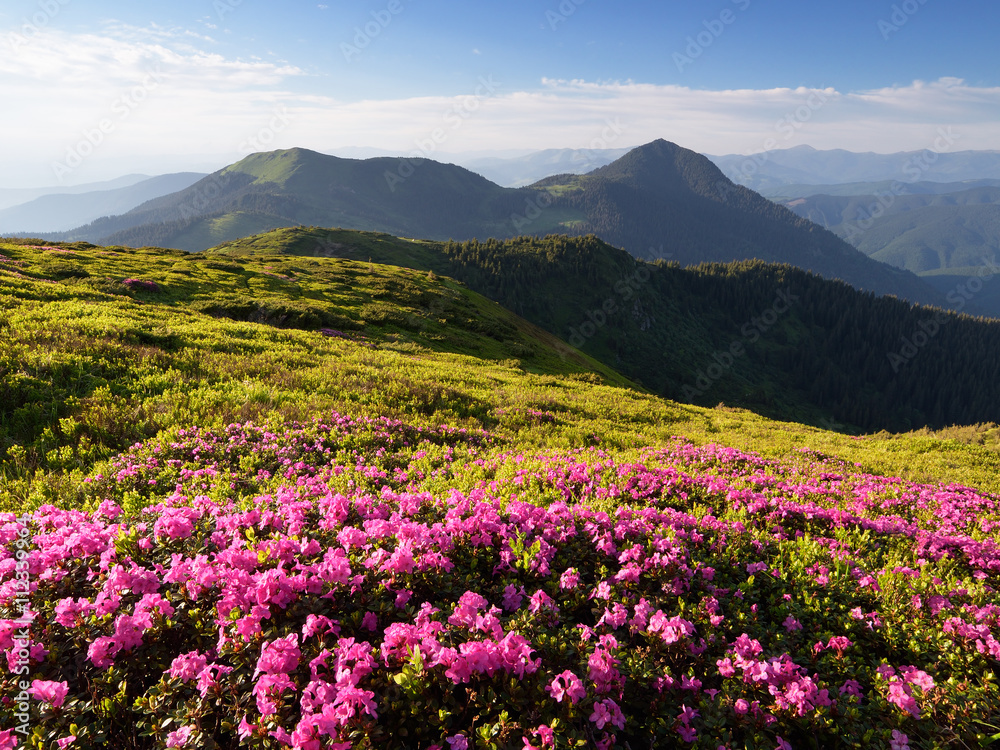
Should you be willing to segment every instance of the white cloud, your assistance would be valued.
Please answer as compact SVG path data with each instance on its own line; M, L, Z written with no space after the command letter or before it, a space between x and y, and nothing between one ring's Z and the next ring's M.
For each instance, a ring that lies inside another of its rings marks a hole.
M329 152L352 146L368 146L406 153L433 145L430 155L469 151L566 147L627 147L662 137L707 154L742 153L807 144L815 147L887 152L928 148L940 127L952 127L960 149L1000 149L995 123L1000 119L1000 89L976 87L954 77L856 92L794 88L713 91L644 83L544 79L532 90L513 90L499 78L492 93L479 83L456 95L344 102L323 94L327 83L283 61L225 57L205 36L165 27L136 28L109 22L101 33L72 34L44 28L13 50L0 50L0 97L17 116L6 120L0 160L20 183L53 184L53 166L104 120L115 126L66 182L100 179L129 171L176 171L207 160L232 161L243 156L247 140L267 131L277 111L287 112L288 122L271 133L268 148L303 146ZM155 86L148 85L151 72L159 76Z

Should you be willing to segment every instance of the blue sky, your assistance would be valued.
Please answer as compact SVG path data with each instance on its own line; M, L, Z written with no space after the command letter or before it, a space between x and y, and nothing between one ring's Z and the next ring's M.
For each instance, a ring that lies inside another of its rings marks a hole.
M0 8L0 96L17 115L0 140L1 186L71 184L140 171L148 173L217 168L255 150L300 146L352 156L367 148L446 159L457 154L564 147L628 147L661 137L705 153L746 153L800 145L885 152L931 148L942 128L951 130L954 150L999 148L1000 66L995 65L995 32L1000 26L1000 5L979 0L809 3L802 0L719 0L683 3L594 0L490 0L482 3L435 0L328 0L324 3L253 0L157 0L142 3L93 0L6 0Z

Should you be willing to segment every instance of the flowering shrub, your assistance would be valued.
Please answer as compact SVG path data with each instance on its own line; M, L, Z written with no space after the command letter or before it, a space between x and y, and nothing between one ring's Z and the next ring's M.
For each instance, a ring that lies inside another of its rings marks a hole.
M245 423L218 433L194 429L134 447L89 483L95 506L87 511L43 506L28 518L0 517L0 747L363 748L767 747L923 747L978 743L998 721L1000 695L993 675L1000 653L995 583L1000 572L998 500L958 486L932 487L867 474L809 455L781 464L719 446L676 445L625 457L594 449L525 455L510 452L489 433L336 416L278 433Z
M121 283L132 291L138 291L154 293L159 293L161 290L160 286L155 282L131 278L125 278Z

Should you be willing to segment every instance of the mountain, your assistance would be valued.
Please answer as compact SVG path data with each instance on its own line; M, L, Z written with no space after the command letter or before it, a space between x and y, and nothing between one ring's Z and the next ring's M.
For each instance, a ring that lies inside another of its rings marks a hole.
M96 190L80 193L56 193L42 196L23 204L0 210L0 233L46 233L67 231L100 218L124 213L147 201L185 189L206 176L198 173L177 173L148 178L114 189Z
M722 402L783 420L819 424L838 423L869 431L1000 421L1000 388L991 368L1000 367L1000 322L975 319L864 292L791 267L752 261L681 268L675 263L643 261L592 236L453 242L401 239L383 234L311 228L288 228L238 240L207 251L208 256L268 262L288 256L335 257L406 267L458 280L658 394L680 401L709 406ZM576 350L562 346L564 357Z
M831 278L840 278L855 287L929 304L943 304L943 299L914 275L872 260L829 232L744 187L733 184L708 158L661 139L633 150L617 161L583 176L557 176L534 185L553 196L551 206L540 213L544 221L548 211L583 214L588 218L572 227L575 232L592 232L610 243L628 250L638 257L671 259L683 265L705 262L725 262L754 258L775 263L786 263ZM530 223L523 228L534 231Z
M0 210L26 203L46 195L63 194L80 194L89 192L111 190L128 187L149 179L149 175L131 174L107 181L83 184L75 186L55 186L39 188L0 188Z
M890 192L899 195L936 195L961 192L983 187L1000 187L1000 179L976 179L957 182L946 182L920 181L903 183L898 180L886 180L875 182L863 182L819 185L805 184L782 185L760 190L761 195L775 201L783 203L792 200L820 195L835 196L867 196Z
M592 233L641 257L666 257L684 264L757 258L773 262L786 262L882 294L894 294L916 302L944 304L943 298L911 274L871 260L830 233L725 178L707 158L662 140L632 150L616 161L587 174L551 177L525 189L505 189L463 168L424 159L378 158L363 160L343 159L301 149L255 154L179 192L146 203L121 216L108 218L49 239L61 241L82 240L135 246L156 245L195 250L275 228L302 225L336 226L433 239L505 238L523 234Z
M952 299L957 292L968 298L968 311L1000 318L1000 187L982 181L972 188L969 183L923 183L902 186L898 184L866 194L829 195L821 194L784 201L784 205L799 215L828 228L872 258L919 274L924 281ZM961 291L971 282L972 295Z
M428 160L385 157L362 160L337 158L301 148L252 155L178 193L148 202L120 216L103 219L63 235L60 239L166 245L188 250L200 250L223 241L277 227L310 224L341 226L436 238L511 235L509 216L523 207L524 197L519 191L505 189L464 168Z
M982 179L1000 179L1000 151L951 151L959 139L948 129L941 128L927 150L887 154L850 152L845 150L820 150L804 145L788 149L778 149L751 155L733 154L709 157L730 179L757 190L772 191L783 185L806 184L833 184L888 181L914 182L923 180L949 182Z
M1000 187L977 187L956 192L910 195L887 192L867 195L839 196L817 195L790 201L784 204L799 215L826 226L872 257L916 272L978 265L1000 252Z

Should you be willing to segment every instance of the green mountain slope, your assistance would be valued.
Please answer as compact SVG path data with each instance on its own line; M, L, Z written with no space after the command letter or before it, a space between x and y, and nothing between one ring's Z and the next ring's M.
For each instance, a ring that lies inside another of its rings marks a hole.
M957 290L976 276L987 279L984 288L969 299L968 310L1000 318L1000 281L997 277L997 259L1000 254L1000 187L983 185L971 188L961 183L954 192L928 189L918 194L901 193L902 189L910 190L911 185L897 185L869 195L816 195L787 201L785 205L803 217L827 226L873 259L912 271L953 300Z
M911 305L892 298L878 298L790 267L748 262L681 268L676 264L643 262L593 237L555 237L460 243L404 240L386 235L346 231L295 228L248 238L210 250L211 255L269 257L279 254L345 257L412 267L456 278L654 391L673 399L707 405L725 402L777 418L821 424L841 423L865 430L905 430L921 426L1000 421L1000 392L990 369L1000 366L1000 324Z
M829 278L839 278L856 287L882 294L892 294L926 304L944 304L943 300L914 275L881 263L874 263L829 232L748 189L731 183L709 159L661 139L636 149L615 162L582 177L551 178L535 185L556 194L551 210L578 209L588 216L587 222L574 228L577 232L591 231L606 241L645 258L667 258L686 264L754 259L793 265Z
M134 246L160 245L195 251L267 229L300 225L333 226L442 240L562 233L581 235L591 233L642 258L664 257L687 263L752 259L789 263L882 294L892 294L922 303L945 304L935 291L911 274L874 261L832 235L742 187L733 186L707 158L661 140L633 150L611 164L580 177L551 178L526 189L504 189L463 168L422 159L381 158L364 160L341 159L302 149L255 154L174 195L148 203L123 216L103 220L55 239L97 241Z
M548 337L446 280L369 263L295 257L276 258L197 257L158 249L95 248L82 245L45 248L0 241L0 385L0 506L14 510L50 502L71 508L102 499L86 477L115 473L106 460L137 441L151 437L167 444L191 425L222 431L231 423L251 421L275 428L337 409L346 414L401 417L414 424L489 428L513 454L526 447L554 449L598 444L610 450L633 450L636 445L672 445L672 435L685 435L699 443L721 443L795 460L803 446L870 471L927 481L954 481L1000 492L1000 433L994 425L896 436L885 434L857 438L801 425L775 422L738 409L682 406L631 388L588 360L553 356ZM360 235L360 253L391 243ZM418 255L430 245L396 241ZM478 328L493 321L500 338ZM339 333L321 327L341 322Z
M511 234L510 216L523 208L527 192L502 188L463 168L426 159L377 158L365 160L341 159L300 148L251 155L177 194L149 202L122 216L105 219L71 232L61 239L100 240L131 245L162 244L192 251L267 229L304 224L339 226L442 239Z

